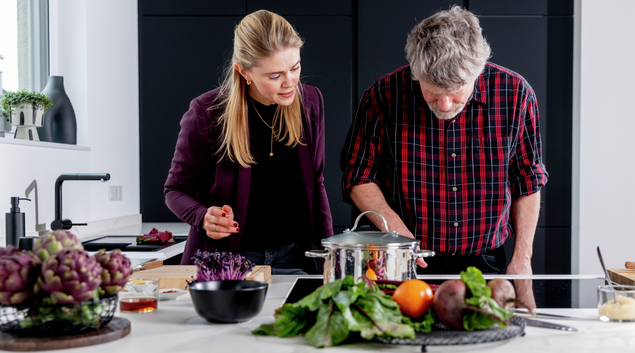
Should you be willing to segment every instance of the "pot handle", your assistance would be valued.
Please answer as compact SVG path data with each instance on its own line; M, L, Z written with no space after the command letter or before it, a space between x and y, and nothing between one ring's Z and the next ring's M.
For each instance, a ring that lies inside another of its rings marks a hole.
M418 258L434 257L436 255L435 251L429 250L416 250L413 255L415 259Z
M330 258L330 254L328 250L308 250L310 251L305 251L305 255L306 257L317 258L323 258L327 260L331 259Z
M379 213L375 211L370 210L368 211L362 212L356 219L353 227L354 228L345 230L345 232L352 232L356 230L358 223L362 216L368 213L373 213L379 216L380 216L383 221L386 232L386 233L390 233L387 222L383 216ZM395 234L397 234L396 231Z

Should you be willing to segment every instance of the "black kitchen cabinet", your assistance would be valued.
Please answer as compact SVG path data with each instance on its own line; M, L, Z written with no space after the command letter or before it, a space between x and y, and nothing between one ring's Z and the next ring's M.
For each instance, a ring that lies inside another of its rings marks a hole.
M193 13L193 1L186 2L181 8L176 2L139 1L140 63L141 208L144 221L163 222L179 221L163 202L163 185L166 179L178 134L180 118L187 110L191 99L218 86L224 65L231 57L234 26L249 12L265 7L282 15L296 28L305 42L302 52L302 82L316 86L322 91L325 103L326 147L325 183L336 230L341 231L350 223L351 207L341 199L339 156L351 120L353 88L353 39L352 6L350 1L330 1L318 6L302 6L297 2L269 0L243 2L242 13L237 13L234 5L224 11L217 7L205 7L200 15ZM221 8L225 2L218 2Z
M326 154L325 183L333 215L336 234L351 225L355 211L341 199L339 155L347 132L361 96L378 78L406 64L404 49L407 35L415 24L437 11L458 4L474 12L479 17L484 33L492 48L492 61L519 73L527 79L536 92L540 111L544 161L550 174L549 182L542 192L542 210L534 246L534 273L570 273L571 244L572 75L573 65L573 0L535 0L519 2L500 0L401 0L397 2L381 0L327 0L319 2L302 2L291 0L181 0L139 0L140 127L141 159L141 209L144 221L164 222L179 221L163 203L163 184L167 176L179 128L178 124L191 99L217 86L224 63L230 58L234 26L246 14L262 8L284 15L306 41L302 53L302 81L318 87L324 95L326 119ZM510 253L513 246L511 242L507 246Z

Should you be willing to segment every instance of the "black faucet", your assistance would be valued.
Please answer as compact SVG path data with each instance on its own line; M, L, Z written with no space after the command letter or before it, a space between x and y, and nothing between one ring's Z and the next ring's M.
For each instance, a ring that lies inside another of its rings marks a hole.
M62 219L62 183L67 180L100 180L103 182L110 180L110 173L101 173L87 174L79 173L77 174L63 174L58 177L55 184L55 219L51 224L51 230L69 229L73 226L84 226L88 223L72 223L72 221L68 219Z

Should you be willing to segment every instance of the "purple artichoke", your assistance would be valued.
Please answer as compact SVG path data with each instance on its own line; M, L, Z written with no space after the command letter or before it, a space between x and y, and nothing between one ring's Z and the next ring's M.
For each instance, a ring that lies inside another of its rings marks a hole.
M54 256L51 256L42 262L41 276L38 280L38 286L43 290L51 294L54 301L61 304L76 303L82 302L90 299L95 296L95 291L99 288L101 281L101 274L102 270L101 266L95 257L88 255L84 250L63 250Z
M120 291L125 285L132 272L129 259L122 254L120 249L116 249L109 253L102 249L95 256L95 257L102 267L101 278L101 285L99 291L101 297L108 297L114 295Z
M36 240L33 246L33 252L43 261L63 250L70 250L74 249L79 250L84 250L83 246L74 234L66 230L55 230Z
M13 253L20 252L20 249L12 245L8 245L6 248L2 247L0 247L0 256L12 255Z
M5 305L29 304L34 300L38 291L37 282L40 271L41 260L31 252L23 252L17 251L8 255L0 256L0 304Z

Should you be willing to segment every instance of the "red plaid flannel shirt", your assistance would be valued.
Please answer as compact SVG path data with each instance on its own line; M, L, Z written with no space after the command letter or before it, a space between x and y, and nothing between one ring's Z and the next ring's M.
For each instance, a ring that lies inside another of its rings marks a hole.
M444 254L475 255L501 246L513 233L510 211L513 196L535 194L546 184L548 175L542 162L537 103L534 91L519 74L489 62L475 83L474 90L463 111L452 120L441 120L435 117L424 101L418 81L412 80L409 65L383 77L367 90L361 101L341 155L341 166L344 173L342 183L344 198L350 202L349 194L352 186L372 182L379 185L387 201L425 248Z

